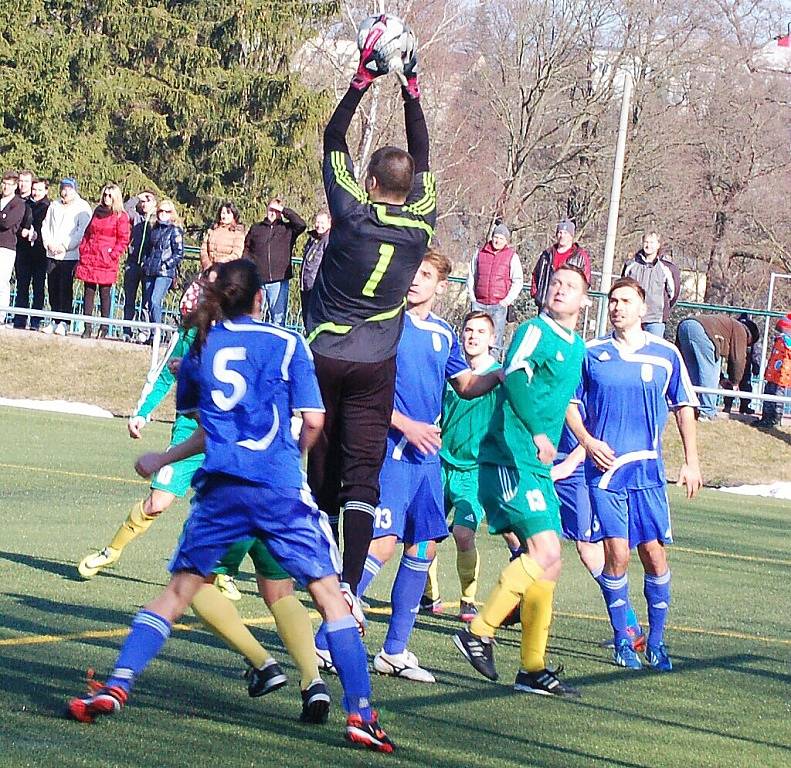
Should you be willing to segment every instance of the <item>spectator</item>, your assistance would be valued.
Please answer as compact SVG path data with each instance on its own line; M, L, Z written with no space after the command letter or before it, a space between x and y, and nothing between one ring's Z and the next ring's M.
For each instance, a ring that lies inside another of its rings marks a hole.
M751 347L759 338L757 326L751 321L742 322L726 315L703 315L682 320L677 329L677 343L694 386L716 389L720 387L720 376L723 358L727 363L727 383L732 390L741 381L746 367L750 364ZM715 421L717 396L709 393L698 393L700 402L699 421Z
M770 395L779 395L788 394L788 389L791 385L791 313L779 320L776 325L777 335L774 340L772 348L764 374L765 384L764 393ZM784 408L782 403L769 402L765 401L761 418L753 424L760 428L773 428L781 425Z
M31 187L31 192L26 204L31 215L31 221L27 228L21 230L17 240L16 273L16 298L15 307L26 308L30 306L30 291L32 286L33 298L32 309L42 310L44 306L47 262L46 253L41 236L42 225L50 204L48 194L49 184L47 180L34 178ZM28 316L23 314L15 314L14 327L18 329L25 329ZM30 330L38 330L41 322L40 317L30 317Z
M124 273L124 320L133 320L135 316L138 290L143 280L141 264L145 247L150 230L156 221L156 211L158 200L156 193L147 189L142 191L136 196L127 201L125 208L131 224L131 231ZM123 341L132 341L133 335L130 327L123 327Z
M752 392L752 378L760 374L762 359L762 349L758 343L754 343L751 348L749 364L745 368L744 374L737 387L739 391ZM739 398L739 413L743 415L753 415L756 411L750 406L751 398ZM725 397L723 412L730 414L733 406L734 398ZM747 313L741 313L738 319L749 327L753 324ZM721 380L721 388L728 389L728 384L727 380ZM756 335L761 335L756 324L755 331Z
M581 269L589 283L591 282L591 263L589 253L574 241L576 230L575 223L567 219L559 222L556 228L556 243L542 252L532 272L531 289L531 295L540 311L544 304L550 281L555 270L567 263Z
M300 274L301 306L303 325L306 325L307 311L311 292L330 236L331 220L329 213L322 211L316 215L314 222L314 229L308 232L309 238L304 247L303 254L303 261Z
M660 234L653 230L643 233L642 246L632 259L625 263L622 272L623 277L631 277L637 281L645 291L647 312L642 321L642 329L664 339L666 324L672 310L680 296L680 271L670 258L669 251L662 248Z
M296 240L299 235L306 230L306 223L295 211L284 206L280 197L270 200L264 220L252 226L246 237L244 247L244 255L255 263L262 278L267 306L268 319L276 325L284 326L288 304L289 282L293 274L291 261Z
M517 298L522 289L524 281L522 268L518 255L509 244L510 232L505 224L499 223L494 228L490 239L471 260L467 282L467 288L473 311L483 311L491 317L495 328L495 338L493 349L502 354L504 333L509 308Z
M74 178L68 177L61 180L59 187L59 198L51 203L46 213L41 232L42 240L47 256L47 279L50 308L54 312L71 313L73 308L73 280L74 270L79 257L78 248L92 215L91 207L78 193L77 183ZM42 327L41 332L65 336L67 332L67 323L63 321L55 321Z
M10 283L16 257L17 239L17 234L21 227L26 214L26 203L16 194L18 176L15 171L7 171L2 177L0 196L0 307L6 307L10 305ZM0 324L5 322L6 312L0 310Z
M162 199L157 208L157 219L147 239L142 262L143 284L143 306L151 321L155 323L162 323L162 305L165 296L172 284L183 256L183 231L177 218L174 203L168 199Z
M226 201L219 207L215 222L203 238L200 256L201 268L203 272L214 264L225 262L241 258L244 250L245 236L245 229L240 220L240 215L238 209L233 202Z
M130 223L128 215L124 209L121 189L116 184L110 183L103 187L99 201L79 247L79 261L75 274L76 278L84 282L84 294L83 315L93 316L95 297L97 286L100 294L101 317L110 317L110 297L111 289L116 280L121 256L127 250L130 236ZM82 338L91 338L93 326L86 322ZM109 329L107 325L101 325L98 334L100 338L106 337Z

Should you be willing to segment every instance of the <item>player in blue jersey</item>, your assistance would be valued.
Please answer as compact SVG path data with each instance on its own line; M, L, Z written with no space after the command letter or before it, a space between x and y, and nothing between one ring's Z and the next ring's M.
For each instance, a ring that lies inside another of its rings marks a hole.
M171 580L165 590L137 614L110 677L90 695L69 701L69 715L84 722L120 711L135 680L165 644L173 623L180 617L228 547L246 536L261 538L280 566L309 590L325 621L329 643L344 690L344 706L347 712L346 738L380 752L393 752L393 744L379 725L373 709L365 648L339 585L340 559L326 515L318 509L304 481L299 458L318 438L323 422L323 407L309 350L300 335L258 321L263 303L260 279L252 262L240 260L220 265L215 282L205 287L205 297L196 314L197 333L191 354L180 365L176 409L197 414L201 426L191 438L161 454L147 454L139 458L135 469L145 477L169 463L201 451L205 453L204 463L193 479L195 494L190 515L170 564ZM291 436L290 421L293 411L302 415L302 426L298 442Z
M586 411L585 423L575 403L570 404L566 420L587 454L584 468L593 514L598 518L604 543L605 568L599 582L614 631L614 660L618 665L637 670L643 664L633 650L627 630L628 581L627 576L630 548L636 547L645 572L644 591L647 603L649 627L645 661L655 670L668 671L673 667L664 643L664 630L670 599L670 574L665 546L673 542L661 442L669 410L673 410L684 450L684 463L679 474L679 484L685 485L688 498L695 496L702 484L697 452L694 410L698 403L681 356L674 345L642 330L641 322L645 312L645 292L632 278L621 278L614 283L608 295L609 318L614 330L611 335L588 342L579 394Z
M446 256L429 250L417 271L407 295L407 313L397 349L396 386L385 460L380 474L381 500L376 510L374 534L358 591L360 597L383 564L393 556L398 541L403 542L404 551L391 592L392 614L382 650L374 657L374 668L380 673L422 682L434 682L433 674L421 667L407 647L425 585L427 572L436 550L436 543L449 535L445 517L440 458L441 438L440 421L444 388L446 380L462 397L471 398L485 394L500 382L500 372L474 375L465 360L456 334L449 324L431 312L435 299L446 290L451 265ZM320 636L316 642L318 650L325 645Z

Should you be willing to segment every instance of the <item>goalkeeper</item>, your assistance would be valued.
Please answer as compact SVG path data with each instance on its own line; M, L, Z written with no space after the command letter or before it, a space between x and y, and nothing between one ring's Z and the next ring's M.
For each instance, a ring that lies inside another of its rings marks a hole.
M408 152L392 146L381 147L372 155L362 187L357 181L345 137L355 111L374 78L389 72L390 48L402 41L389 38L385 17L378 17L361 45L359 68L324 131L323 179L333 226L307 311L306 330L326 411L323 433L309 456L308 479L319 506L330 517L336 537L342 510L344 542L342 580L345 593L352 606L372 536L375 510L379 502L379 473L383 462L394 397L396 351L403 323L406 294L434 233L436 217L436 190L434 177L429 171L429 138L420 100L412 33L405 36L402 89Z

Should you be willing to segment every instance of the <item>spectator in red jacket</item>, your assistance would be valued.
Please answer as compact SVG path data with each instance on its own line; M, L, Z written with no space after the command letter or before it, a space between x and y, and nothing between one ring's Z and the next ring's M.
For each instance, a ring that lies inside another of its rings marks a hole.
M93 314L96 290L99 290L102 317L109 317L110 309L110 290L116 280L121 256L125 253L129 242L130 230L129 218L124 210L122 193L118 185L110 183L104 186L101 193L100 200L86 229L79 247L79 261L75 274L76 278L84 282L84 301L83 314L90 316ZM86 322L83 338L90 338L94 327ZM98 334L100 338L106 337L109 326L102 325Z
M540 311L544 304L551 279L554 272L562 265L567 263L577 267L583 271L589 284L591 280L591 261L588 252L575 241L576 227L573 221L566 219L558 222L555 233L556 243L542 252L532 272L531 289L531 295Z

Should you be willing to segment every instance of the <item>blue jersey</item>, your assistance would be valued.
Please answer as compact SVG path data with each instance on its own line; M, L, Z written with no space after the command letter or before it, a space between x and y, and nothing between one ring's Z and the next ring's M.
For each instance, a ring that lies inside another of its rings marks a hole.
M206 436L206 457L202 468L204 472L224 474L272 487L303 488L304 478L300 465L300 451L289 429L292 411L324 411L311 355L303 338L296 333L246 317L223 321L210 331L199 357L192 355L184 359L179 372L176 405L180 413L198 411Z
M423 321L407 311L397 350L397 369L395 389L394 408L411 419L425 423L440 424L445 381L469 370L456 334L449 324L432 313ZM439 455L426 456L408 443L403 434L392 427L388 433L387 456L397 460L403 460L416 463L431 461L439 462Z
M579 443L576 437L565 422L560 437L558 444L556 457L553 463L557 465L567 458L572 451L578 447ZM570 477L582 479L584 470L584 462L580 462ZM586 417L585 408L583 402L578 402L578 407L584 422Z
M644 346L633 352L626 351L610 336L588 342L579 393L587 414L586 428L593 437L605 441L617 455L613 466L604 473L588 458L585 463L585 474L589 486L612 490L649 488L664 484L666 479L662 458L662 437L669 409L686 405L697 406L698 402L681 356L674 344L647 333Z

